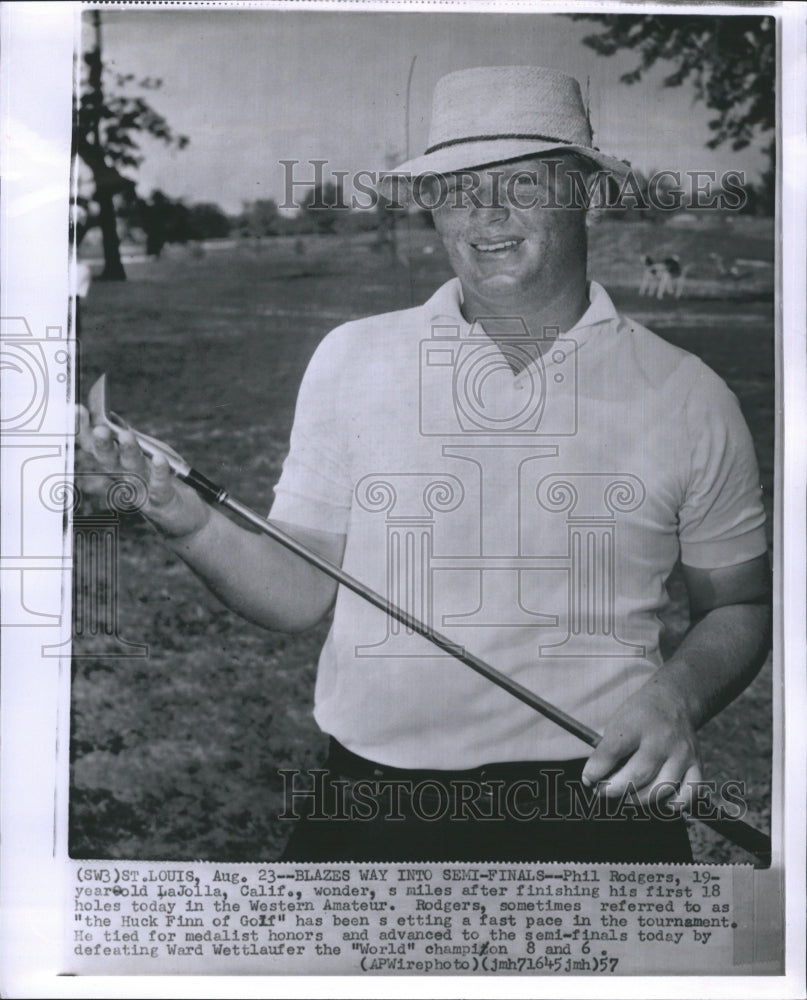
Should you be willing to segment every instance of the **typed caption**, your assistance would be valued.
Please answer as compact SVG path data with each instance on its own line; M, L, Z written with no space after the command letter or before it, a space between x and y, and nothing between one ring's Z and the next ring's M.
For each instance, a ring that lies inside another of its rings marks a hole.
M74 974L154 973L293 974L471 975L476 974L633 975L645 972L676 972L684 961L690 974L746 972L753 959L775 959L768 947L759 953L759 916L754 913L755 881L769 873L743 867L503 865L256 865L101 862L71 862L65 945L65 971Z

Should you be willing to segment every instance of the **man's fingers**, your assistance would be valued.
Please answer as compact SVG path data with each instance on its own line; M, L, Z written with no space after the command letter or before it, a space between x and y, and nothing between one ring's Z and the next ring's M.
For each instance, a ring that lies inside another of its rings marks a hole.
M691 747L682 742L674 748L659 744L653 739L638 740L633 744L620 734L619 738L604 739L589 759L583 771L583 783L589 785L599 785L601 794L609 798L618 798L628 791L635 792L642 804L647 804L651 798L655 801L674 801L679 793L679 785L690 775L696 775L692 780L696 780L700 772L692 760Z
M167 503L173 495L175 486L173 474L166 458L158 452L151 461L151 470L149 480L149 499L152 503L161 504Z
M149 467L133 433L127 430L116 432L104 425L89 426L89 415L84 407L78 406L77 411L77 422L81 451L92 456L92 467L84 470L82 486L88 493L105 497L107 503L111 503L110 492L116 480L127 485L132 496L124 502L136 505L131 509L141 509L146 506L151 495L151 487L146 485L149 479ZM97 471L96 477L90 474Z
M137 476L141 480L147 482L147 504L166 505L175 495L175 481L168 460L158 451L150 461L142 452L134 434L128 430L121 430L118 435L119 461L122 470L132 476Z
M75 408L75 432L78 437L83 439L88 435L91 429L90 424L89 414L85 406L81 404L77 404Z
M632 756L617 770L606 778L603 784L602 793L608 797L616 797L623 794L630 787L637 791L647 789L659 773L665 761L652 754L638 752Z
M669 802L670 806L687 813L692 812L698 786L704 782L702 771L699 762L695 762L688 768L681 781L679 793Z
M145 471L145 458L132 432L127 430L121 430L118 435L119 457L121 468L128 472L138 473L142 475Z
M80 451L92 458L86 463L92 466L81 482L88 493L103 495L107 504L113 503L110 493L130 511L139 510L166 535L176 537L188 534L204 526L210 511L192 490L177 480L166 457L157 451L152 459L147 458L138 443L135 433L127 429L114 430L104 424L91 425L93 416L79 404L76 408L76 422ZM126 488L123 493L114 489L116 482Z
M95 426L92 432L92 443L93 453L104 471L113 472L119 470L118 449L113 435L108 428L101 426Z
M77 404L75 408L75 429L78 446L83 452L96 457L96 448L99 444L104 448L109 440L109 431L105 428L93 427L87 408L81 404Z
M681 789L682 775L686 766L685 759L677 757L673 757L663 762L658 771L646 782L642 784L637 784L637 794L638 800L643 806L662 807L665 815L672 815L678 812L680 808L676 803L676 798L679 794Z
M76 458L78 466L84 468L90 461L96 464L95 444L88 412L84 406L78 404L75 408Z
M598 746L589 758L582 772L582 780L585 785L593 786L611 774L630 753L634 749L634 745L621 734L616 738L605 735Z
M93 451L106 472L117 472L134 473L144 478L146 472L146 461L133 433L127 430L122 430L115 434L109 427L102 425L98 425L92 429L92 437Z
M686 761L680 758L671 758L666 762L650 782L643 785L634 782L637 792L637 801L642 805L663 809L664 815L673 815L692 811L692 802L695 796L695 789L702 780L700 766L696 762L687 768Z
M165 456L157 451L152 459L152 478L160 482L168 482L172 475L171 468Z

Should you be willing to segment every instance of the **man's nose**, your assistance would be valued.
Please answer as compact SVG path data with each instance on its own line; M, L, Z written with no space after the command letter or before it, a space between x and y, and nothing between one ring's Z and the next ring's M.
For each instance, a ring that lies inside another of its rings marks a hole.
M506 220L510 213L510 207L507 203L506 197L499 178L483 181L480 185L477 199L472 200L472 208L475 218L487 224Z

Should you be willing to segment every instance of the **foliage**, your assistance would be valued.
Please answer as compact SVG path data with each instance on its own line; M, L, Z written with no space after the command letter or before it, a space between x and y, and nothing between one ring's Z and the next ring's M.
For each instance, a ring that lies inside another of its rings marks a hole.
M83 226L84 230L98 224L104 233L105 268L101 278L121 280L126 276L121 262L115 220L114 198L119 195L134 198L135 181L128 172L137 170L145 157L139 143L144 135L180 150L188 144L188 138L173 131L164 117L157 112L142 95L132 95L126 91L135 81L141 90L156 91L163 85L160 79L146 78L137 82L134 74L114 74L111 81L102 60L100 12L94 10L95 46L84 54L85 76L74 122L74 138L77 154L91 172L94 185L93 199L98 207L97 214L89 216Z
M600 55L609 56L623 50L636 51L639 56L639 65L619 78L628 85L637 82L658 62L673 64L674 69L664 77L664 86L676 87L691 79L696 97L717 114L708 124L713 135L706 145L712 149L728 141L734 151L746 147L760 135L771 131L775 124L775 35L773 18L749 16L573 14L572 19L598 22L604 28L600 33L587 36L582 41ZM772 157L774 150L770 145L765 151Z
M769 165L763 172L759 183L748 187L748 201L745 209L746 213L767 216L774 216L776 208L776 171L775 166L776 142L774 138L765 149L765 153L769 160Z
M121 169L137 169L145 158L137 139L145 134L170 146L184 149L190 139L173 132L165 119L141 96L132 96L123 92L106 95L96 89L88 89L81 96L78 109L76 137L78 153L93 173L107 171L120 190L134 182L120 174ZM115 86L122 91L136 81L134 74L114 74ZM97 74L98 51L94 50L84 55L85 62L90 69L90 80ZM136 82L140 88L158 91L163 81L147 78ZM100 146L96 141L96 130L100 130Z
M242 211L236 221L242 235L255 237L272 236L279 234L281 226L281 219L276 201L272 199L259 199L252 202L243 202Z
M159 190L152 192L150 202L140 202L140 224L146 235L146 251L149 256L159 257L165 243L187 243L190 233L189 210L181 200L172 200Z
M312 188L304 198L301 206L303 215L310 219L316 231L322 234L333 234L340 219L347 211L343 198L342 186L332 182L328 182L323 185L318 185Z
M224 238L230 234L232 221L217 204L204 202L186 205L183 199L173 199L158 189L152 192L149 201L138 197L122 198L117 212L129 231L142 230L146 238L146 254L158 258L165 244L184 244L190 241Z
M190 239L198 240L222 238L229 236L232 224L230 219L220 207L213 203L202 202L191 204L188 208L188 226Z

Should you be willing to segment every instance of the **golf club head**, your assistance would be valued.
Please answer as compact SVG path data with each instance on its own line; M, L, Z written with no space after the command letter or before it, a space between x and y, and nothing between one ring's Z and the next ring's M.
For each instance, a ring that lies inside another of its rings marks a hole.
M108 413L107 400L107 377L104 372L96 381L90 389L87 398L87 407L90 414L93 425L99 424L115 429L111 423Z
M183 457L164 442L138 431L109 409L108 400L108 386L107 377L105 373L97 379L88 392L87 405L93 425L101 425L107 427L117 439L120 430L129 430L134 436L140 448L151 459L158 453L165 457L174 472L181 475L186 474L190 467Z

